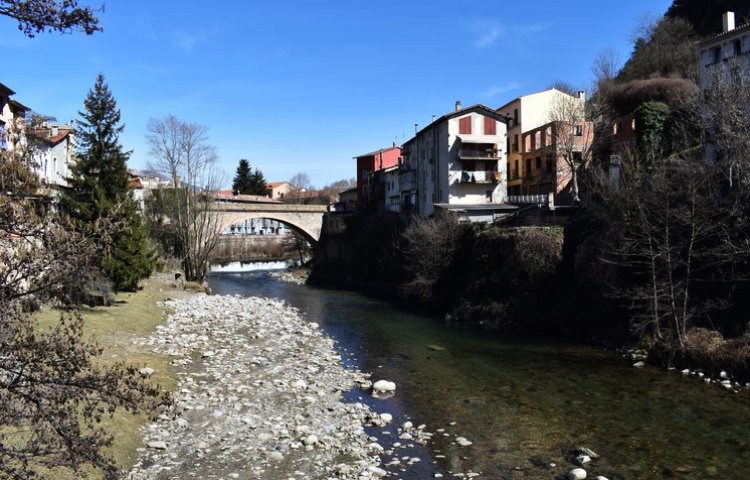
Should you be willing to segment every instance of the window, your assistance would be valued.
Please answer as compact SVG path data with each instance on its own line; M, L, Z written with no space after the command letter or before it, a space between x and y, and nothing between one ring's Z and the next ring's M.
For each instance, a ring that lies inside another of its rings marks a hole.
M531 176L531 158L527 158L529 159L526 159L525 172L524 172L527 177Z
M530 135L526 135L524 138L524 152L530 152L531 150L531 137Z
M535 163L536 169L541 170L542 166L542 158L540 157L536 157L536 159Z
M514 137L513 147L512 151L514 152L518 152L519 148L519 138L518 134L515 134Z
M631 130L635 131L636 129L636 121L634 117L631 122Z
M513 117L514 119L514 125L518 125L519 121L519 113L518 109L514 109Z
M459 119L459 133L462 134L471 134L472 132L471 118L472 117L469 116Z
M545 132L545 146L550 146L552 143L552 127L547 127L546 131Z
M711 49L712 58L712 62L714 63L718 63L721 59L721 47L715 47Z
M742 52L741 43L741 39L737 39L733 41L733 51L734 55L740 55Z
M546 170L548 173L552 173L554 170L554 162L552 157L547 157L546 164L547 162Z
M542 139L542 132L538 130L535 134L534 139L534 149L537 149L541 148L542 144L541 137Z
M496 135L496 122L494 119L487 117L483 117L484 119L484 134L487 135Z
M509 136L506 140L506 151L509 152L511 151L510 142L510 138Z
M582 126L580 125L575 125L574 130L574 135L577 136L582 136Z

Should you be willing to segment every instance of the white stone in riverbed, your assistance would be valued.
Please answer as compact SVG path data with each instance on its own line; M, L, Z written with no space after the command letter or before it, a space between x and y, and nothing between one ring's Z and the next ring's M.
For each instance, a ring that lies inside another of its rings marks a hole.
M591 457L587 455L583 454L575 457L575 462L580 465L582 466L586 464L591 462Z
M690 374L690 370L688 369L684 369L680 372L684 375L686 375Z
M207 358L212 357L216 354L215 353L213 350L209 350L204 352L203 351L202 358Z
M634 362L633 367L640 368L645 367L645 362L641 361L639 361L635 363Z
M389 424L392 420L393 418L391 414L389 413L381 413L379 416L384 425L385 425Z
M399 436L399 439L404 440L413 440L413 436L410 433L406 432Z
M308 446L316 444L319 440L317 436L313 434L311 434L303 439L303 443Z
M392 392L396 390L396 384L393 382L385 380L379 380L373 384L373 390L377 392Z
M148 447L152 449L161 450L166 450L167 446L165 442L163 441L150 441L152 442L148 442Z
M596 477L595 477L591 480L610 480L606 477L602 476L598 476Z
M567 476L568 480L584 480L587 478L587 474L585 470L581 468L577 468L572 470L567 474Z
M472 442L463 437L457 437L454 442L461 446L468 446L472 445Z
M143 377L145 378L149 377L154 373L154 369L153 369L149 367L144 367L139 370L139 374Z
M405 430L411 429L413 427L413 423L410 421L406 421L408 422L403 423L402 428Z
M370 466L368 469L374 477L383 477L387 475L386 471L378 467L374 466Z
M282 453L278 451L274 450L267 455L270 460L276 461L280 461L284 458Z
M290 383L291 388L304 389L308 386L307 385L305 381L300 379L298 379L291 382Z

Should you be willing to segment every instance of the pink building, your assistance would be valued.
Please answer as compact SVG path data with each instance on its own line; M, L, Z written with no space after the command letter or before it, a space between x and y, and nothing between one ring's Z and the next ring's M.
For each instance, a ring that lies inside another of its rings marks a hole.
M401 148L394 144L392 147L382 149L355 157L357 164L357 201L360 202L378 199L370 199L370 186L368 181L372 176L373 173L391 167L398 165L401 154Z

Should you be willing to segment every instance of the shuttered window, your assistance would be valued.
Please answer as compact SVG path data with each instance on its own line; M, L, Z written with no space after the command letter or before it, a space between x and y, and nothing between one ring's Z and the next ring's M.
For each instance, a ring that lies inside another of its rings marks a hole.
M496 121L493 119L488 117L484 117L484 131L485 135L496 135Z
M472 132L471 117L470 116L459 119L459 133L462 134L471 134Z

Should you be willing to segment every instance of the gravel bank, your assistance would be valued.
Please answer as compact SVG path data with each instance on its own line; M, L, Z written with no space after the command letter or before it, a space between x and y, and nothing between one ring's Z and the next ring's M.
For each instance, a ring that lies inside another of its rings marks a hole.
M140 462L126 475L129 480L198 478L203 479L364 479L382 477L378 456L363 428L376 415L361 403L342 403L342 393L366 382L368 375L345 369L333 348L333 341L320 331L317 325L303 320L297 310L274 299L200 295L185 299L168 301L167 305L175 312L145 343L158 352L174 356L181 380L175 395L177 407L174 418L164 417L146 427L144 434L148 447L142 450Z

